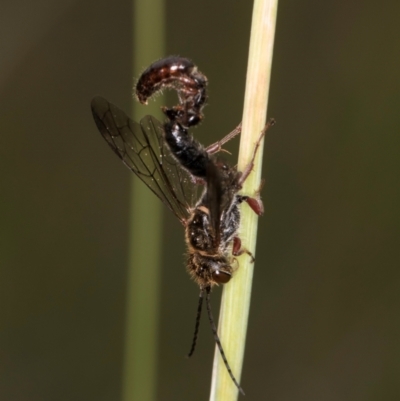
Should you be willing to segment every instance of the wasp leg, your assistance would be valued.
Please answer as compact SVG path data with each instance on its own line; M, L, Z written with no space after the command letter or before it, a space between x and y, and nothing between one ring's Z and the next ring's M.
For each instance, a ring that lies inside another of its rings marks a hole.
M230 153L229 152L223 149L222 146L229 141L242 132L241 131L242 124L240 123L238 126L223 138L220 140L208 146L205 150L210 154L219 153L217 152L224 151L222 152Z
M259 188L252 197L244 195L240 195L239 201L240 203L245 202L249 205L252 210L259 216L263 215L264 211L264 207L263 202L260 196L260 192L263 185L264 185L264 181L263 179L259 187Z
M242 243L240 238L238 237L234 237L233 242L232 250L232 254L235 256L239 256L245 253L249 255L251 259L251 263L254 263L255 259L253 255L250 251L243 247L242 248Z
M239 180L239 185L242 185L248 177L251 172L253 169L254 165L254 161L260 145L263 138L268 130L271 126L275 125L275 120L271 118L266 124L259 137L255 145L252 157L250 161L243 171L241 176Z

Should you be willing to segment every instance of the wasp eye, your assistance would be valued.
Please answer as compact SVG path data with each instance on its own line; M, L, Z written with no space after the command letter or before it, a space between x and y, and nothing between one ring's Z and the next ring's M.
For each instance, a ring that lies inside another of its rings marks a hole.
M220 270L216 270L212 273L212 277L215 282L219 284L225 284L230 281L231 277L231 274L227 272Z

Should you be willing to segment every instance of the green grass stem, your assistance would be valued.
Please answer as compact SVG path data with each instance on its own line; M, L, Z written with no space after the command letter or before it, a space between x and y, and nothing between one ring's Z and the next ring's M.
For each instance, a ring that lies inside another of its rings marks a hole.
M157 377L158 334L160 279L160 268L162 245L161 231L162 225L162 207L161 203L138 178L132 175L130 223L130 240L127 294L125 343L123 381L123 401L152 401L156 399ZM165 55L165 5L163 0L134 0L133 9L133 76L137 78L146 66ZM158 102L151 102L145 109L134 101L133 106L134 119L138 121L145 114L159 115L159 105L162 98L158 97Z
M248 164L253 152L254 146L266 122L266 113L268 100L277 9L278 0L254 0L246 85L238 166L241 171ZM232 370L238 381L240 382L245 347L254 265L246 254L239 258L239 267L230 283L224 287L221 305L219 323L219 335ZM237 399L238 391L229 376L221 358L217 347L214 358L210 401L233 401ZM240 230L243 245L255 255L258 218L248 205L242 205L242 222ZM251 195L260 187L263 146L261 146L257 155L253 172L246 181L242 192ZM247 393L251 394L251 389L247 389Z

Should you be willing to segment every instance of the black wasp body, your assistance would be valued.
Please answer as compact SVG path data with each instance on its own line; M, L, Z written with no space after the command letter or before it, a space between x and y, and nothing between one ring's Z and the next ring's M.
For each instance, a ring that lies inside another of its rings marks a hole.
M167 119L163 124L151 116L145 116L139 124L133 121L120 109L103 98L95 97L92 101L92 112L98 129L116 154L170 209L178 217L185 229L185 237L188 249L187 270L200 287L200 296L194 337L189 355L194 352L198 332L204 293L206 294L207 310L215 339L231 378L242 393L243 391L233 375L222 348L212 316L209 300L211 289L214 285L227 283L231 278L234 270L232 264L234 257L248 251L242 247L238 234L240 219L239 205L245 200L258 215L262 214L262 204L260 199L239 194L243 183L251 171L256 152L265 130L255 145L253 159L242 173L229 166L215 155L224 143L240 132L239 128L206 149L187 131L203 119L202 110L207 99L206 91L207 79L192 62L184 58L172 56L155 62L142 73L136 85L136 96L140 102L146 104L148 99L157 92L167 88L177 90L179 104L170 108L164 107L162 109ZM200 196L196 195L199 188L203 188Z

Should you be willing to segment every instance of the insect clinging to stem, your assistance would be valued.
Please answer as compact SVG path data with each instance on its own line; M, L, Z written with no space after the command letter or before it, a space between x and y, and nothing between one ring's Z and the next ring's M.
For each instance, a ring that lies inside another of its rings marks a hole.
M101 97L94 97L91 104L93 116L99 131L111 148L129 169L133 171L177 217L184 227L187 247L187 269L190 275L200 287L200 293L194 334L189 356L193 354L196 344L204 296L206 300L207 312L215 340L230 377L240 391L244 394L230 367L217 332L210 305L210 294L213 286L228 283L234 272L232 264L236 256L246 253L253 259L251 253L242 245L238 232L240 221L240 204L246 202L257 215L261 215L264 209L258 193L254 196L240 194L243 184L251 172L254 160L261 141L267 130L275 121L270 120L254 145L253 157L242 173L224 162L217 154L225 143L240 133L240 126L221 140L206 148L189 133L189 129L199 124L203 118L202 110L207 99L207 79L190 60L180 57L171 56L152 63L141 75L136 85L136 96L140 102L146 104L149 98L159 91L169 88L175 90L178 95L178 104L170 108L162 107L166 120L164 124L151 116L144 116L139 123L132 120L119 108ZM198 188L202 188L202 192L198 195Z

